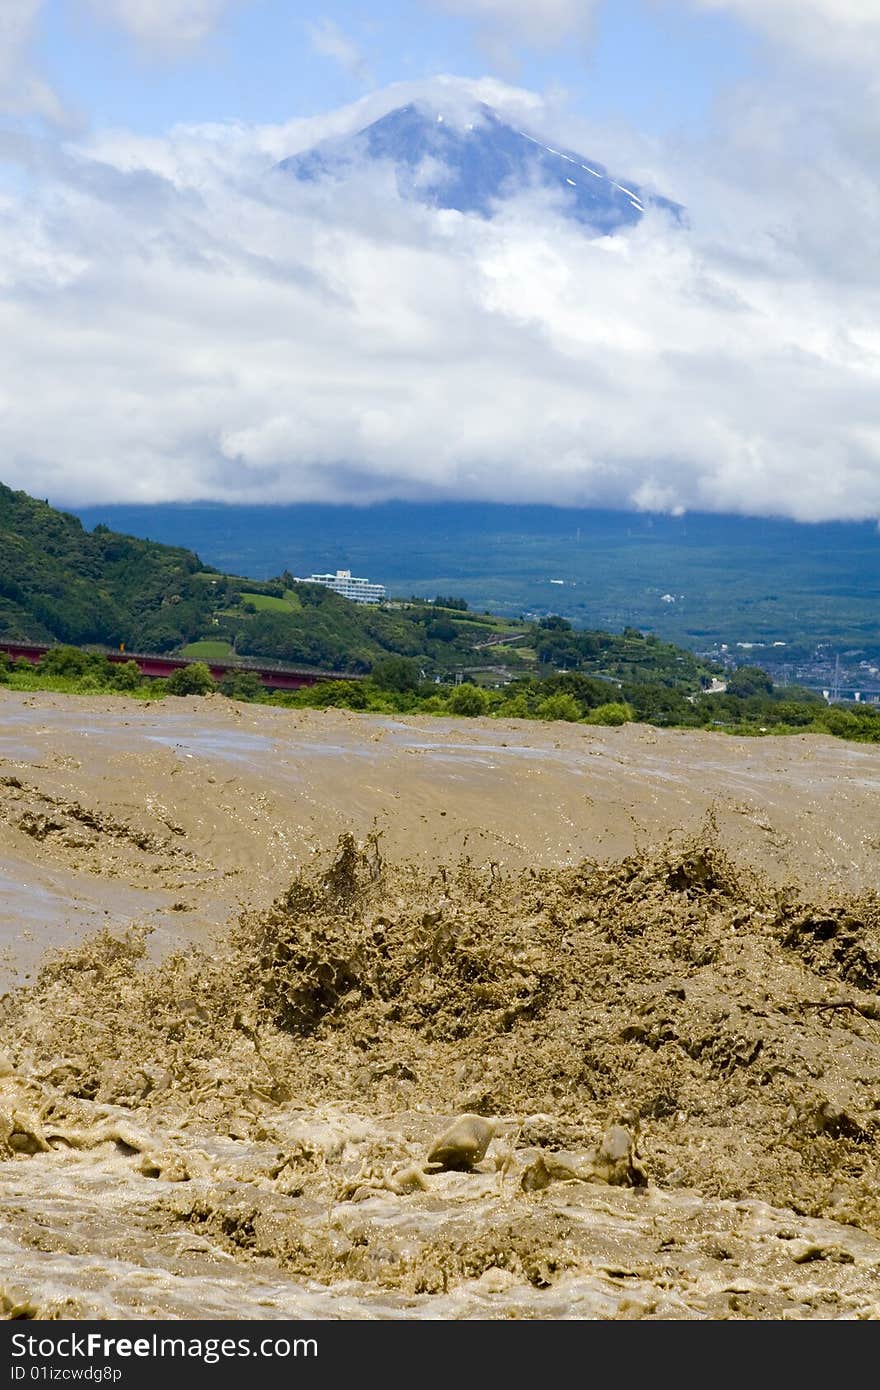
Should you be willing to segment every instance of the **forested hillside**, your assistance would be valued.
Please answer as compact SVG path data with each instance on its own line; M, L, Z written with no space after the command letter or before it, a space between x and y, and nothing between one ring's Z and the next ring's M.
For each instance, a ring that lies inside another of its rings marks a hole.
M199 634L216 602L213 580L194 552L117 534L100 525L88 533L77 518L0 484L0 634L8 640L25 639L76 644L135 645L164 652Z
M714 668L687 651L630 627L620 634L576 630L558 616L531 623L474 611L457 597L398 599L380 607L356 604L319 585L296 580L289 572L261 581L223 574L204 565L193 551L119 534L99 524L89 533L75 517L0 484L0 638L91 645L165 652L174 651L201 660L270 659L281 663L356 674L381 671L388 662L408 663L384 678L393 684L467 679L496 688L524 676L541 683L561 672L600 680L619 690L638 686L646 709L671 716L683 713L682 701L709 684Z

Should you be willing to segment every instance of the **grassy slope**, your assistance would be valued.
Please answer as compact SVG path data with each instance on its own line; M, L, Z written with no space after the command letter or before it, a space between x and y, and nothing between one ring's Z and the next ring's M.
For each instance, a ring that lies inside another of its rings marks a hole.
M232 648L228 642L206 639L187 644L181 650L181 655L190 659L204 661L216 660L221 661L226 660L234 655Z

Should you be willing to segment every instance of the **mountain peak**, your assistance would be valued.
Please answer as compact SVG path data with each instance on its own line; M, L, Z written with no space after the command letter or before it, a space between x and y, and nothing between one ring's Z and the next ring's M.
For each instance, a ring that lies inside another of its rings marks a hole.
M634 183L615 180L603 165L565 148L547 144L535 134L505 121L494 109L481 101L464 117L459 106L448 113L438 104L412 101L387 113L355 134L325 142L283 161L279 167L302 181L313 181L327 177L344 178L347 172L372 161L391 161L401 196L432 206L492 217L505 199L532 187L560 193L567 215L598 233L609 233L638 222L648 206L660 206L678 216L680 207L662 198L644 194Z

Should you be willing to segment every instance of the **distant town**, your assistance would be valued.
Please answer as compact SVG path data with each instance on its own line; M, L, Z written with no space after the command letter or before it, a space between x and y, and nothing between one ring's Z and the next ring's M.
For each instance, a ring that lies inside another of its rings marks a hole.
M756 665L767 671L778 686L802 686L819 693L830 703L846 702L880 704L880 668L859 649L838 652L829 644L818 644L810 653L779 638L768 642L742 641L715 644L699 654L729 669L744 665ZM332 572L301 577L298 581L320 584L357 603L380 604L388 601L385 585L352 574L350 569L338 569ZM662 602L675 603L675 595L663 594ZM719 692L726 687L718 680L712 689ZM550 584L561 585L566 581L551 578ZM538 620L539 614L529 613L524 615Z
M730 669L747 664L762 667L779 686L802 686L822 694L829 703L846 702L880 704L880 666L864 650L855 648L839 651L830 643L822 643L807 651L778 639L768 643L743 641L717 644L699 654Z

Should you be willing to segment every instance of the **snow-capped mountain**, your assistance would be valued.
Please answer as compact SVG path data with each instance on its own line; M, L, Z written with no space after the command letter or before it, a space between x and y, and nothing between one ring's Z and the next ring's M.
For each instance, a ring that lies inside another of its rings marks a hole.
M615 180L603 165L565 148L548 145L536 135L505 122L494 110L482 103L474 109L472 120L451 119L441 110L414 102L394 110L353 135L325 142L283 161L278 167L302 180L311 181L326 177L345 178L346 172L363 165L364 160L388 160L394 164L400 195L439 207L491 217L506 197L536 186L558 191L570 216L598 232L607 233L638 222L648 206L660 206L678 218L682 208L664 198L644 194L633 182Z

